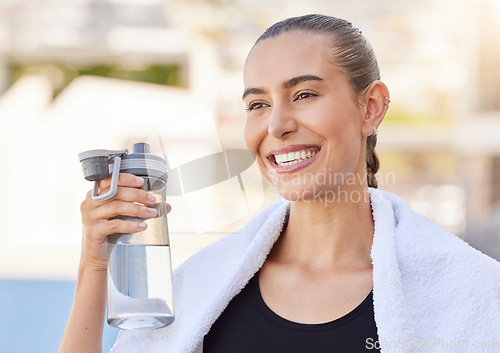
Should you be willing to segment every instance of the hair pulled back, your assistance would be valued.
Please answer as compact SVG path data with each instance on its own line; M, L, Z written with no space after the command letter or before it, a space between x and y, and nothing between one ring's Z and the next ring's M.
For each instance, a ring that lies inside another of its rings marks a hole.
M270 27L259 37L254 46L264 39L275 37L288 31L299 31L316 33L324 35L331 38L332 56L333 62L343 70L356 96L365 91L372 82L380 79L380 74L377 61L372 47L359 29L353 26L351 22L338 18L329 16L314 14L289 18L282 21L278 22ZM377 139L375 134L367 137L366 146L367 181L368 186L377 188L377 183L375 175L379 167L379 161L375 151Z

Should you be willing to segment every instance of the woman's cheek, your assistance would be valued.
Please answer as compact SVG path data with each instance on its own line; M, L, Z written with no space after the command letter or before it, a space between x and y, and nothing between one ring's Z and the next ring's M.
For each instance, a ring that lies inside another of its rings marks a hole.
M255 121L248 117L245 125L244 134L244 138L246 146L248 150L255 154L256 161L262 174L267 178L267 168L266 161L264 161L262 156L267 152L262 150L264 141L267 135L267 125L262 122Z
M244 138L247 149L254 153L258 155L259 151L259 147L261 142L263 138L260 130L256 123L250 118L247 118L245 125L244 134Z

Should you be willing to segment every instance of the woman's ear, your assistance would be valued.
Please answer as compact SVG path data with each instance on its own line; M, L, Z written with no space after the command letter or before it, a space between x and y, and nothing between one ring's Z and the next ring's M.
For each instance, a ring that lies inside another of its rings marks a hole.
M371 136L381 123L385 116L389 106L390 101L388 88L386 86L382 81L376 80L370 84L368 89L362 98L365 108L362 132L362 136Z

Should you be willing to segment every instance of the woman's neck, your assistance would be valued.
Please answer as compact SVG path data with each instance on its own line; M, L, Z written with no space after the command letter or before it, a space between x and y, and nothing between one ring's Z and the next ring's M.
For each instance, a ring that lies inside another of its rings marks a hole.
M373 240L374 228L369 196L367 188L352 188L344 194L338 193L336 201L314 200L297 201L291 203L288 224L272 251L270 260L294 264L308 270L317 271L326 270L334 268L351 269L361 269L372 266L370 254Z

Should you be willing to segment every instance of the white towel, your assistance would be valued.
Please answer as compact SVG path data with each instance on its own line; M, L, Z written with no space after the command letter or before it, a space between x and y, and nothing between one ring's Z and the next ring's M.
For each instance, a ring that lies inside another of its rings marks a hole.
M365 346L381 348L382 353L423 352L467 352L500 353L500 263L471 247L458 237L442 229L424 217L412 211L403 200L386 192L369 188L375 226L375 231L371 254L373 262L373 295L375 319L379 338L377 342L367 341ZM175 322L166 328L149 331L121 331L112 353L201 353L204 336L232 298L239 292L260 268L281 231L289 202L281 199L269 206L240 230L203 249L180 266L174 273Z

